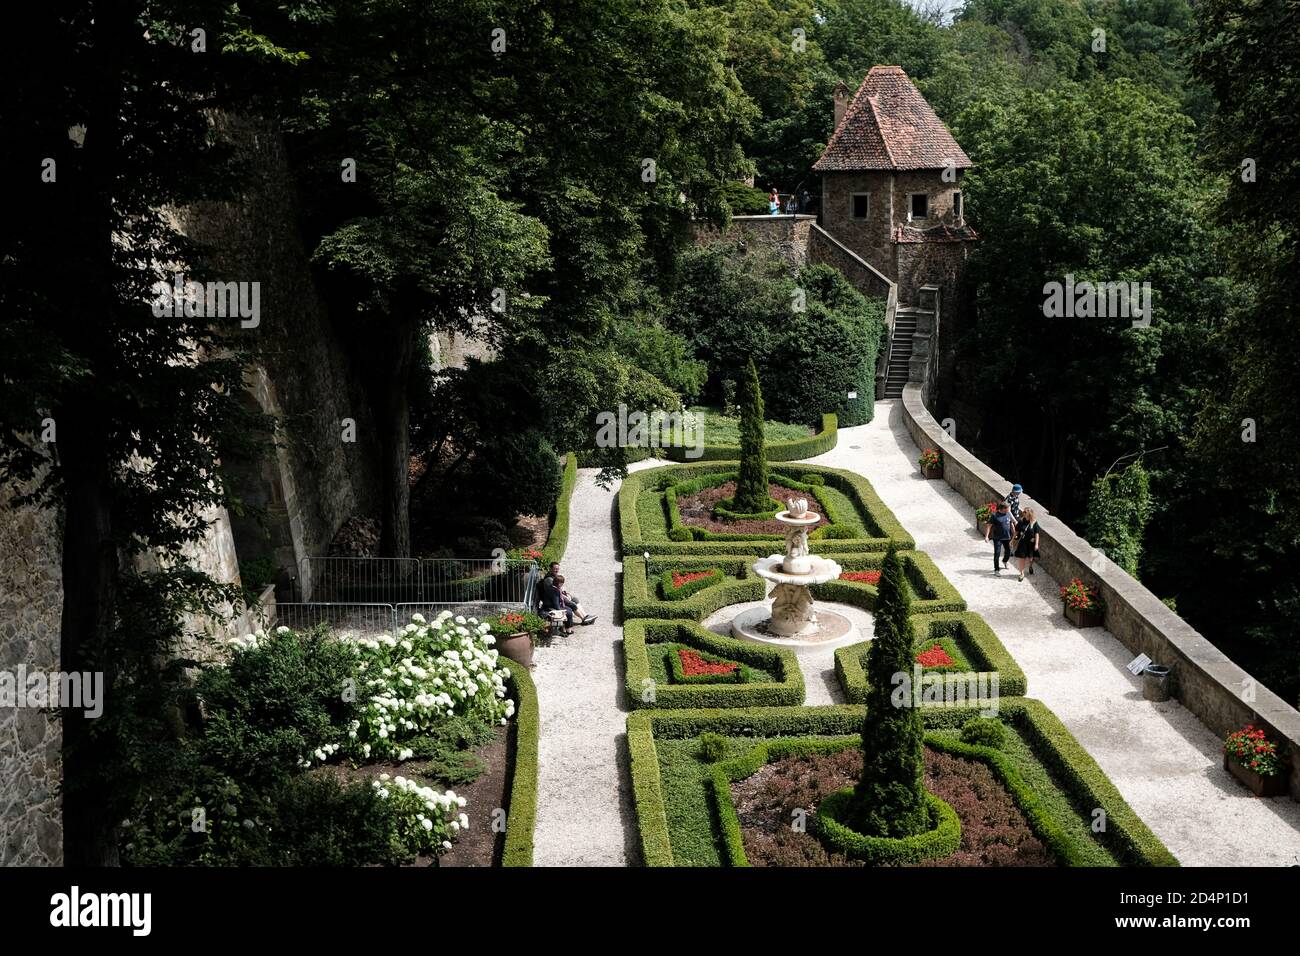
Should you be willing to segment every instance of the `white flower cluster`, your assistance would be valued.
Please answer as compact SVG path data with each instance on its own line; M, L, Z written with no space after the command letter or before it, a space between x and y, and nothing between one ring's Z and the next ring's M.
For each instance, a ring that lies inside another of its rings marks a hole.
M352 639L359 659L358 670L364 697L363 717L349 728L349 739L361 758L384 757L405 761L413 752L399 743L428 731L441 720L453 716L473 716L504 725L514 713L514 702L508 698L505 682L509 672L498 666L498 654L488 625L444 611L431 623L418 614L397 636Z
M418 852L452 848L451 834L469 827L468 817L462 810L467 801L450 790L440 793L399 775L390 779L389 774L382 774L372 784L377 796L391 803L398 816L398 830L404 840Z

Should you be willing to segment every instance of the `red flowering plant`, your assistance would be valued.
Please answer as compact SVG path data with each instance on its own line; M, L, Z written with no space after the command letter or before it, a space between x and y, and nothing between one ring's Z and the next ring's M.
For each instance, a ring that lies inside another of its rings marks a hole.
M683 600L704 589L722 581L726 574L720 569L715 567L697 570L685 570L673 569L665 570L660 576L660 589L662 598L666 600Z
M543 552L537 548L529 547L522 547L513 549L508 552L508 558L519 560L538 561L543 557Z
M753 678L751 670L743 664L688 647L677 646L669 655L669 661L673 683L749 683Z
M1276 776L1282 773L1282 763L1275 743L1267 739L1264 730L1249 725L1243 729L1229 734L1225 740L1224 751L1239 764L1250 769L1263 776Z
M840 574L839 579L856 583L869 584L874 585L878 584L881 574L881 570L869 570L865 571L845 571Z
M1059 592L1067 607L1080 611L1100 611L1105 607L1097 588L1085 584L1079 578L1074 578L1068 585L1059 587Z
M537 633L546 629L546 624L541 617L530 612L519 613L515 612L505 612L482 619L489 625L491 633L496 637L508 637L515 634L524 633Z
M994 501L990 501L976 509L976 517L978 522L987 522L991 520L991 516L997 510L998 502Z
M941 452L936 449L931 448L927 448L920 454L919 463L922 468L931 468L938 467L942 461L942 457Z
M935 643L932 647L916 654L916 661L924 667L946 667L956 662L939 643Z

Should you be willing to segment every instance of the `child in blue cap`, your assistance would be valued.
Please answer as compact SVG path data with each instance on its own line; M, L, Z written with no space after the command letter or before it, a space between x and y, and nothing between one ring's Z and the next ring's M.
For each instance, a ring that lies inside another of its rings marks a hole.
M1023 490L1021 484L1017 483L1012 486L1011 492L1007 496L1005 500L1010 510L1014 522L1019 522L1021 514L1021 506L1020 497Z

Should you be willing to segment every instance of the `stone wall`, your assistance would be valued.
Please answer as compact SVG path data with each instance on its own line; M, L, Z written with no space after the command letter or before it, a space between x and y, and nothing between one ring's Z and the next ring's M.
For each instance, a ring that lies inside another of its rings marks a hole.
M760 246L769 247L789 263L793 272L807 264L810 236L816 221L815 216L801 214L772 216L734 216L725 230L710 224L696 221L693 225L693 241L697 246L718 242L733 242L743 247Z
M314 284L310 264L297 231L298 210L283 139L277 130L260 119L220 114L213 121L246 159L249 187L237 201L201 203L176 212L186 234L212 248L214 263L225 280L260 282L261 325L246 331L258 360L248 377L249 390L263 411L278 418L279 428L263 451L270 464L268 496L287 519L289 547L283 530L272 532L280 559L326 554L336 531L353 515L379 515L378 445L367 399L349 359L349 348L333 324ZM355 442L344 441L344 419L355 422ZM296 576L296 566L284 570Z
M1290 760L1289 786L1292 797L1300 801L1300 713L1238 666L1164 604L1156 596L1035 502L1041 528L1041 563L1058 582L1078 578L1098 588L1105 603L1105 626L1134 656L1143 652L1154 662L1171 667L1174 696L1215 734L1223 736L1250 723L1264 729ZM944 455L944 480L962 495L973 507L1006 496L1012 484L954 441L950 440L922 404L918 385L908 385L903 392L904 419L917 446L940 448Z
M21 664L27 672L59 670L60 625L63 595L61 583L61 513L55 509L11 508L13 489L0 489L0 669L14 674ZM0 708L0 866L62 865L61 800L56 791L61 781L61 730L56 716L42 708Z
M863 171L859 172L830 172L823 174L823 193L821 225L890 280L897 280L891 237L895 221L894 175L885 171ZM853 219L852 214L852 196L861 193L869 195L867 219Z

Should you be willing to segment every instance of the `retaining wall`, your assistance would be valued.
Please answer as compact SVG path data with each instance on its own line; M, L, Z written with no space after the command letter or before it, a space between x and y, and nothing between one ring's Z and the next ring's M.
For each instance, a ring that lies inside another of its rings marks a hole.
M1237 665L1137 581L1035 501L1040 527L1041 564L1058 582L1077 578L1098 589L1105 603L1105 627L1133 654L1145 653L1154 662L1172 667L1173 695L1214 733L1223 736L1250 723L1263 728L1290 760L1289 789L1292 797L1300 801L1300 713ZM977 505L1005 497L1012 484L950 438L922 404L920 385L905 386L902 403L905 423L917 447L941 449L944 457L944 480L970 502L973 510Z

